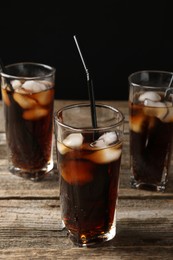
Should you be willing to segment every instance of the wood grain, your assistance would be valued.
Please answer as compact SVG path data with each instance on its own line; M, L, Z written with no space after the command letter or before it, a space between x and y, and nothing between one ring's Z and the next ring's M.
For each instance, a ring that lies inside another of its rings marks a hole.
M126 120L124 143L121 170L119 196L117 211L117 234L114 239L97 247L85 248L78 248L74 246L68 238L67 231L63 228L60 215L59 194L59 177L56 165L56 155L54 147L54 168L50 175L40 182L34 182L12 175L7 168L8 163L6 147L6 140L4 130L4 122L2 108L2 103L0 103L0 142L0 259L76 259L84 260L107 259L134 259L173 259L173 170L169 178L168 189L163 193L151 192L131 189L130 184L129 145L128 114L128 103L124 101L111 101L107 102L103 102L117 107L124 113ZM57 100L55 103L55 110L65 105L75 103L75 101L63 101Z

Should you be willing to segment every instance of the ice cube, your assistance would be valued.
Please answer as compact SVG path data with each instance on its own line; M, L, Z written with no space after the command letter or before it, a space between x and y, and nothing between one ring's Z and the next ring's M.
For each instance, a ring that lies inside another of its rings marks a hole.
M160 101L161 99L160 95L157 93L152 91L149 91L145 92L139 96L139 101L143 102L144 101L147 99L151 100L152 101Z
M144 124L145 120L145 116L143 115L137 115L139 116L134 116L130 118L129 119L129 125L131 130L137 133L140 133L142 130L142 125Z
M96 163L100 164L104 164L112 162L119 159L121 155L122 151L121 149L109 148L105 148L107 149L101 149L103 150L96 151L91 154L87 155L87 159L88 159Z
M24 109L28 109L32 108L37 104L36 100L33 99L26 95L24 95L17 93L14 92L13 95L14 100Z
M146 115L156 117L160 119L163 119L166 115L168 111L168 109L165 103L161 102L155 102L147 99L144 101L145 109L144 107L144 112Z
M51 88L50 90L44 91L39 93L33 94L33 98L37 100L38 101L40 105L44 105L45 106L51 103L53 99L54 95L54 92Z
M22 94L33 94L28 91L22 88L18 88L14 91L17 93Z
M87 183L92 181L93 179L94 168L93 167L90 163L84 160L80 161L81 160L68 160L67 164L59 165L59 169L60 173L64 180L70 184L83 185Z
M11 103L6 90L2 88L1 91L2 94L2 98L4 102L7 106L10 106L10 102Z
M81 133L71 133L73 134L69 134L63 141L64 145L71 148L77 148L81 146L83 142L83 137Z
M144 104L145 106L156 107L166 107L165 103L161 102L158 102L147 99L145 99Z
M110 132L106 133L99 137L99 140L103 140L106 145L109 145L117 141L117 134L114 132Z
M41 80L37 82L41 82L39 83L46 85L47 90L48 89L53 87L54 86L54 82L51 81Z
M97 140L95 141L90 144L91 147L96 147L100 148L105 147L105 143L103 139L98 140L100 139Z
M11 84L14 90L19 89L22 85L21 81L19 80L13 80L12 79Z
M57 148L60 154L64 155L65 154L70 151L70 149L61 143L57 142Z
M23 112L23 115L22 115L25 120L37 120L41 118L46 116L48 114L48 110L40 107L39 106L32 109L28 109Z
M109 133L104 133L103 135L98 138L99 139L90 144L93 147L104 147L109 145L112 144L117 141L117 134L114 132L107 132Z
M173 108L171 107L172 108L168 108L168 111L166 115L162 120L163 122L170 123L168 122L173 122Z
M31 80L27 80L27 82L26 80L22 86L22 88L31 93L35 93L40 92L46 90L46 88L45 84L41 83L37 81Z

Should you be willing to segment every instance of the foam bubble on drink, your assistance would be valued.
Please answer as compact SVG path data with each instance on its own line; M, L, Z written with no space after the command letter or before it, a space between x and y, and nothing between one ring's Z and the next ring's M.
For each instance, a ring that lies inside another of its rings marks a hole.
M159 118L159 119L163 119L166 115L168 111L168 109L165 103L161 102L155 102L151 100L146 99L144 102L144 107L145 105L144 112L145 114L149 116L153 116Z
M111 148L107 148L105 149L101 149L103 150L96 151L91 154L87 156L87 160L88 159L96 163L100 164L104 164L112 162L119 159L121 155L122 151L121 149Z
M69 134L63 141L63 144L68 147L73 148L77 148L81 146L83 142L83 138L84 139L81 133L71 133L73 134Z
M107 132L109 133L104 133L103 135L98 138L98 140L97 140L90 145L93 147L104 147L114 143L117 141L117 134L114 132Z
M143 102L143 101L147 100L156 101L160 101L161 100L161 96L157 93L152 91L148 91L144 93L139 96L139 101Z
M27 82L26 80L22 86L22 88L26 90L27 92L34 93L40 92L46 90L46 88L45 84L41 83L37 81L31 80L27 80Z

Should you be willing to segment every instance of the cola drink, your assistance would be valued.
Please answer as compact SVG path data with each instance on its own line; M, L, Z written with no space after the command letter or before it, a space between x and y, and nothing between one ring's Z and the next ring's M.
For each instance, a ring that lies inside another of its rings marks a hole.
M62 221L69 232L69 236L75 245L80 246L88 246L112 239L116 234L116 217L118 194L121 157L122 153L123 131L123 117L120 112L104 105L97 106L97 120L98 126L97 130L92 128L91 123L90 106L85 104L80 104L64 108L55 114L55 125L57 156L57 164L60 176L60 202Z
M105 234L113 228L117 202L119 175L121 157L122 143L112 145L111 148L98 149L90 147L91 138L88 136L84 136L89 142L84 143L80 149L74 149L66 147L62 148L63 144L57 144L62 147L58 151L59 170L61 174L60 182L60 199L62 210L62 218L66 227L72 233L75 240L81 243L85 241L86 242L92 240L92 242L99 240L98 236ZM67 151L62 153L62 149ZM74 191L76 195L74 196Z
M2 79L1 90L4 107L5 123L6 136L8 149L9 165L9 170L14 174L34 180L39 180L43 178L45 174L50 171L53 167L52 151L53 147L52 141L53 137L53 113L54 91L54 82L51 80L44 79L44 77L40 79L24 79L26 78L19 79L13 78L9 80L3 75Z
M170 173L172 157L173 129L173 90L172 86L173 82L173 72L154 70L143 70L132 73L128 78L129 86L129 117L130 139L130 147L131 187L134 188L152 191L164 192L167 186L169 173Z
M131 183L133 187L151 190L164 190L170 168L170 164L172 152L173 128L173 112L172 101L165 101L164 97L164 93L156 93L152 91L148 91L148 92L136 94L133 102L130 102L130 152L132 175Z

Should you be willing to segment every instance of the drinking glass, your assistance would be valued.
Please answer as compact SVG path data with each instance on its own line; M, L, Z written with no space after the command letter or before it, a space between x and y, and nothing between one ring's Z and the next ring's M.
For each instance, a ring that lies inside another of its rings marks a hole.
M82 103L64 107L55 113L55 130L57 154L57 164L60 176L60 202L62 221L69 232L69 236L75 245L82 247L96 244L100 242L107 241L113 238L116 234L116 216L118 193L120 168L123 140L124 118L123 114L117 109L107 105L101 104L96 104L97 128L92 128L90 104L84 104Z
M173 94L172 87L173 73L165 71L154 71L146 70L144 71L138 71L130 75L128 79L129 83L129 115L130 137L130 150L131 172L131 186L134 188L156 191L164 191L168 180L170 169L173 139Z
M44 64L28 62L19 62L21 63L12 64L5 67L5 73L4 71L0 73L1 77L1 91L4 108L5 124L6 136L8 151L9 171L16 175L34 180L41 180L46 174L52 170L53 166L52 150L53 148L53 115L55 68Z

